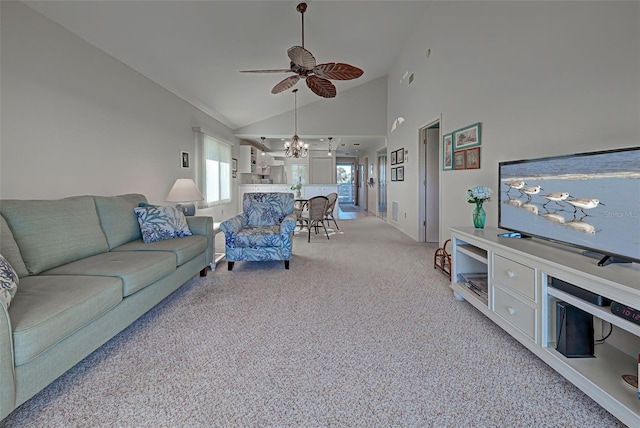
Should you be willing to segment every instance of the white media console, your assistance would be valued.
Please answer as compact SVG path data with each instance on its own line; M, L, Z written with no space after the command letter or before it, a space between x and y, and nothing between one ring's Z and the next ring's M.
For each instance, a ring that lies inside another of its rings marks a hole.
M640 326L611 313L609 306L597 306L551 286L551 279L555 278L628 306L640 308L640 266L636 263L597 266L598 260L583 256L580 249L535 239L500 238L496 235L507 231L495 228L476 230L471 227L451 228L452 242L452 288L457 299L466 300L621 421L631 427L640 427L640 400L637 393L622 381L623 374L638 375L638 356L640 352ZM561 300L593 315L596 340L607 335L612 327L612 334L601 344L595 344L595 358L567 358L556 350L556 302ZM487 294L486 298L468 288L461 279L460 274L487 273Z

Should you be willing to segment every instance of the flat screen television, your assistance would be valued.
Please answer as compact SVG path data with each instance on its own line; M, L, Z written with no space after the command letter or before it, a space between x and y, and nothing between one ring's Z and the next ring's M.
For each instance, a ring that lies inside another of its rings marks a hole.
M522 235L544 239L585 249L585 255L601 258L599 264L607 264L612 261L640 262L640 147L601 151L533 159L499 162L499 227Z

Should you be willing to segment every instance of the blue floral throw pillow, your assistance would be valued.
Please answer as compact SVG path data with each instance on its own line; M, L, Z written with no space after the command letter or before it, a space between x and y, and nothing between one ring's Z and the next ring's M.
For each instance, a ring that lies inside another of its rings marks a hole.
M0 253L0 304L4 304L8 308L17 290L17 286L19 281L18 276L15 271L5 258Z
M171 206L148 206L142 207L134 208L140 227L144 243L148 243L188 236L192 235L183 212L175 207Z

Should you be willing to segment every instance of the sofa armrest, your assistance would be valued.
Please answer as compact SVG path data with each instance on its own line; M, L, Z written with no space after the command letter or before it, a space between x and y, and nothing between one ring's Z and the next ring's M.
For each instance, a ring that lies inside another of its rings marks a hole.
M14 409L15 403L15 390L14 361L12 335L12 328L8 312L4 304L0 304L0 420L7 416Z
M209 216L188 216L186 217L189 228L194 235L201 235L207 237L207 242L206 259L208 265L213 261L214 256L213 252L215 235L213 229L213 218Z
M296 227L297 219L297 217L295 213L291 213L284 218L280 226L280 232L281 234L286 235L293 233Z

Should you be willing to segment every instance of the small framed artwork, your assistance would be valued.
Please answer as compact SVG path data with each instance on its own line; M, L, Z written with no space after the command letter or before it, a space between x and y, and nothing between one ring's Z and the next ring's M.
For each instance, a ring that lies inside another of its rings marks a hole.
M189 152L184 151L180 151L180 156L181 168L185 169L189 169L190 167L190 156Z
M468 149L464 151L465 155L465 169L480 169L480 147L476 147L474 148Z
M396 162L398 164L400 164L404 162L404 149L402 148L398 150L397 149Z
M231 163L231 167L233 172L237 172L237 159L233 158L232 157Z
M404 167L398 167L397 170L397 181L404 181Z
M394 152L391 152L391 165L395 165L397 162L397 155L396 151L392 151Z
M454 150L465 149L481 145L481 123L477 123L475 124L455 131L454 136L454 143L455 145Z
M465 152L463 151L456 151L458 152L454 152L454 169L456 170L460 170L465 169Z
M453 133L443 136L443 163L442 170L453 170Z
M397 181L397 168L392 168L391 171L391 181Z

